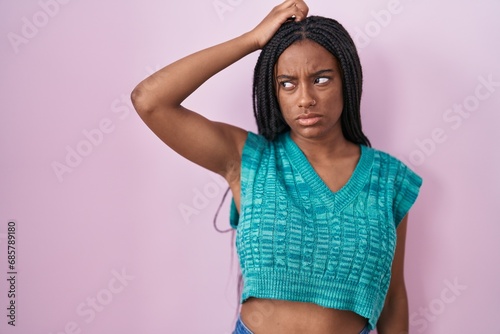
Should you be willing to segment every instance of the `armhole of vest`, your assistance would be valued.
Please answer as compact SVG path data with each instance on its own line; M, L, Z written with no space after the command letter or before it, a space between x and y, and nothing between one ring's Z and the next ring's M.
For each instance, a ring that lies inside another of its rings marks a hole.
M255 157L262 154L262 147L266 145L266 139L261 136L251 132L248 132L247 138L244 145L242 152L241 164L240 171L240 206L241 204L241 199L244 195L248 181L253 176L247 174L255 172ZM230 224L232 228L236 229L238 225L239 221L240 214L237 209L233 197L231 201L230 214ZM260 152L257 154L255 153Z
M393 201L393 207L394 221L396 228L397 228L402 220L406 215L417 199L422 183L422 178L402 162L397 159L398 166L395 178Z
M241 181L241 193L243 193L249 178L248 177L248 173L255 172L255 168L256 160L260 161L260 157L257 156L262 155L263 148L267 142L265 138L249 131L245 144L243 148L242 155L240 177Z

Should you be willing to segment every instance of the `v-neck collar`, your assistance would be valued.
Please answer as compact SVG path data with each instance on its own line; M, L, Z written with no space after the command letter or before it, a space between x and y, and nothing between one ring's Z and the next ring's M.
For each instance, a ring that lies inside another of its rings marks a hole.
M349 203L363 188L366 182L373 163L374 151L364 145L360 145L360 156L356 166L352 174L346 183L342 188L335 192L330 189L317 173L303 152L290 136L290 131L282 135L282 140L286 152L290 159L291 164L296 168L314 193L315 196L319 196L332 210L338 212L345 208Z

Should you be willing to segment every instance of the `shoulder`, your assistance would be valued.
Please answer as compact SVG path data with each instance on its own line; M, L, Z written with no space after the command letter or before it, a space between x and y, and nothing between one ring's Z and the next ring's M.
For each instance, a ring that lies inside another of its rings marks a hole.
M266 149L270 143L264 136L249 131L243 147L242 156L247 158L261 155Z
M249 155L257 154L261 153L265 151L279 149L279 147L283 146L286 141L287 135L286 133L277 136L275 140L270 140L266 139L263 135L258 134L249 131L243 149L243 153Z
M265 137L259 134L253 133L255 132L248 131L247 137L246 139L245 146L264 146L268 144L269 142Z
M393 185L397 190L406 185L410 185L414 188L419 189L423 181L420 175L419 175L403 162L391 154L371 147L364 147L366 151L373 155L373 171L381 177L385 178L386 182Z
M273 142L269 141L261 135L249 131L242 150L241 163L242 163L241 168L243 174L250 172L259 168L263 161L267 159L272 153Z
M403 170L408 170L414 173L414 171L402 161L393 155L384 151L374 148L365 146L364 149L372 154L374 158L374 163L384 168L388 168L392 173L396 173Z
M393 155L381 150L371 147L363 146L364 150L371 153L376 161L376 163L383 165L394 165L398 166L400 165L404 165L404 163L394 156Z
M420 176L399 159L388 153L372 148L366 148L374 154L373 173L379 178L383 178L376 181L382 182L388 191L392 200L393 216L397 227L417 199L423 181Z

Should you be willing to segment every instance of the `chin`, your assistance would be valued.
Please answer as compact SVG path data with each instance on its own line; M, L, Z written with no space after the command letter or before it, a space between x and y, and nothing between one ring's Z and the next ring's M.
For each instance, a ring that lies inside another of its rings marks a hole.
M323 128L320 126L309 126L311 127L298 128L292 129L293 132L295 136L298 136L309 139L320 139L332 134L332 130L327 130Z

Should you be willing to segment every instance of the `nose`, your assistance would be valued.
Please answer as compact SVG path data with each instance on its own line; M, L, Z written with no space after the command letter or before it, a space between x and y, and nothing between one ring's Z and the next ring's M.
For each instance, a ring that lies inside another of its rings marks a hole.
M306 109L312 106L316 105L316 101L313 96L313 95L310 90L310 88L305 85L301 85L300 91L299 94L300 94L298 102L298 107L302 108L306 108Z

